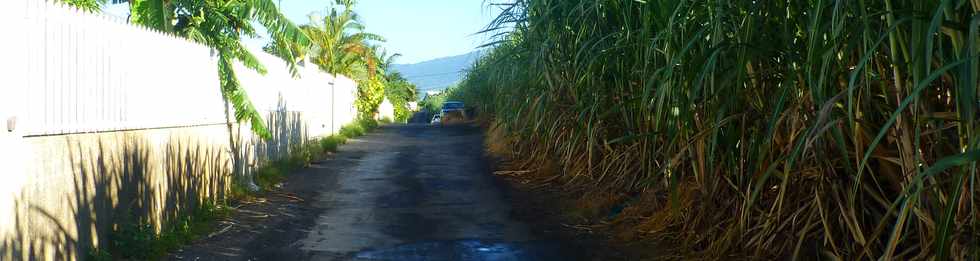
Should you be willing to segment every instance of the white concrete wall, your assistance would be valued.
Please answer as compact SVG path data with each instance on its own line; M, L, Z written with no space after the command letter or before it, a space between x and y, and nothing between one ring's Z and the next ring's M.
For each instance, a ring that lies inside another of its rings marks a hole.
M332 85L331 97L332 109L331 115L332 121L331 133L338 133L341 127L346 124L355 121L359 115L355 104L356 98L358 95L357 85L355 81L343 75L337 75Z
M394 106L387 97L384 97L378 108L378 113L376 117L377 120L387 119L390 120L395 120L395 115Z
M267 69L267 75L262 75L237 63L235 69L238 74L240 81L258 110L268 113L283 112L283 111L303 113L306 122L309 126L308 132L310 137L321 137L337 133L341 126L349 123L356 119L357 112L354 102L357 97L357 87L355 82L342 75L335 76L321 71L315 66L299 67L300 77L295 77L289 72L286 62L272 55L265 53L260 50L250 50Z
M149 222L158 228L199 204L220 199L228 188L231 175L229 142L215 59L210 48L167 34L128 24L115 18L81 12L74 9L40 0L7 0L0 6L0 26L5 36L0 45L0 179L0 260L73 260L85 256L87 249L105 242L107 232L121 220L119 215L130 215ZM252 168L285 155L291 145L333 133L356 118L356 84L348 78L320 72L315 67L301 68L301 78L292 78L281 59L253 50L269 72L264 76L237 65L238 78L259 110L265 112L268 127L276 132L272 140L259 140L248 133L248 126L234 126L245 150L241 152Z
M0 80L5 101L3 107L4 119L15 117L18 133L28 136L65 134L213 124L224 123L224 117L215 58L210 48L168 34L129 24L112 17L87 13L43 1L25 0L12 0L4 3L0 20L4 29L13 30L0 44L6 54L0 62L7 73ZM315 114L315 136L330 134L329 127L323 125L334 117L334 125L342 125L354 118L353 101L356 97L356 85L351 80L321 72L313 66L302 68L302 78L292 78L283 61L260 50L251 50L268 69L268 75L261 75L243 66L235 66L239 78L260 110L271 111L287 110ZM332 82L337 90L330 91Z

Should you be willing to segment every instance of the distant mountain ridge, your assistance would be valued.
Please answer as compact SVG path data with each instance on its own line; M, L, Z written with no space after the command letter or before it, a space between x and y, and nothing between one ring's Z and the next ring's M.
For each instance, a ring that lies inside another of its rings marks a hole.
M444 57L412 64L393 64L391 68L400 73L409 81L416 85L420 92L438 90L442 90L459 82L465 74L465 70L469 68L476 60L483 56L483 51L475 51L468 53L454 56Z

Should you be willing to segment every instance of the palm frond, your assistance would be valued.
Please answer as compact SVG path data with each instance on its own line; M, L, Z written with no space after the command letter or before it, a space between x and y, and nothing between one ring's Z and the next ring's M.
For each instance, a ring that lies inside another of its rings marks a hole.
M271 134L265 126L261 113L257 111L248 96L246 91L242 88L238 80L233 67L232 57L226 54L221 54L218 59L219 75L221 82L221 89L224 97L227 99L234 109L236 121L241 122L248 121L253 132L265 139L271 138Z

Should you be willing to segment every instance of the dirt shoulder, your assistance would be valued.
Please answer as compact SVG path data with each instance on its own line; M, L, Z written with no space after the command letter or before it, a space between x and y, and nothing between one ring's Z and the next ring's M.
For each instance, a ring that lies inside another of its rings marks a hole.
M587 254L586 260L642 260L661 259L657 252L658 245L652 242L644 241L637 241L633 242L615 238L617 231L614 227L596 221L583 219L574 215L576 205L582 199L562 190L560 184L543 184L530 182L526 179L518 177L499 175L500 182L506 187L507 195L512 205L512 216L517 220L527 223L535 235L543 239L561 242L567 247L572 247L578 249L588 249L582 252Z
M218 221L212 233L197 240L193 244L185 246L167 257L168 260L266 260L266 256L274 255L280 258L290 244L306 236L306 230L315 220L318 213L322 212L321 208L313 204L315 197L322 191L334 189L337 185L337 176L334 171L350 164L349 158L361 156L354 152L347 152L342 158L333 155L314 162L308 167L289 174L281 187L274 191L262 192L249 199L231 203L231 210L228 216ZM303 259L297 256L293 259Z
M510 149L505 138L498 133L494 133L486 124L482 124L487 133L486 145L488 157L493 159L493 173L503 188L512 206L512 216L517 220L527 223L535 235L544 239L558 241L569 247L585 250L581 253L588 255L585 260L655 260L672 259L665 256L661 248L664 244L652 240L634 237L636 231L630 225L615 221L614 210L606 209L597 214L595 205L608 203L601 197L590 196L590 192L579 187L575 188L562 185L552 178L556 167L552 166L535 166L535 170L521 164L527 164L504 152Z

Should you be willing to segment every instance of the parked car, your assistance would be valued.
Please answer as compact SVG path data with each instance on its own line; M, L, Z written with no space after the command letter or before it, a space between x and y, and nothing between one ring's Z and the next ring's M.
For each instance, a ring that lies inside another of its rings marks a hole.
M430 122L432 124L437 124L441 123L441 115L437 114L435 115L434 115Z
M461 121L465 121L467 118L466 110L463 102L455 101L448 101L443 103L440 113L442 123L448 123L456 120Z

